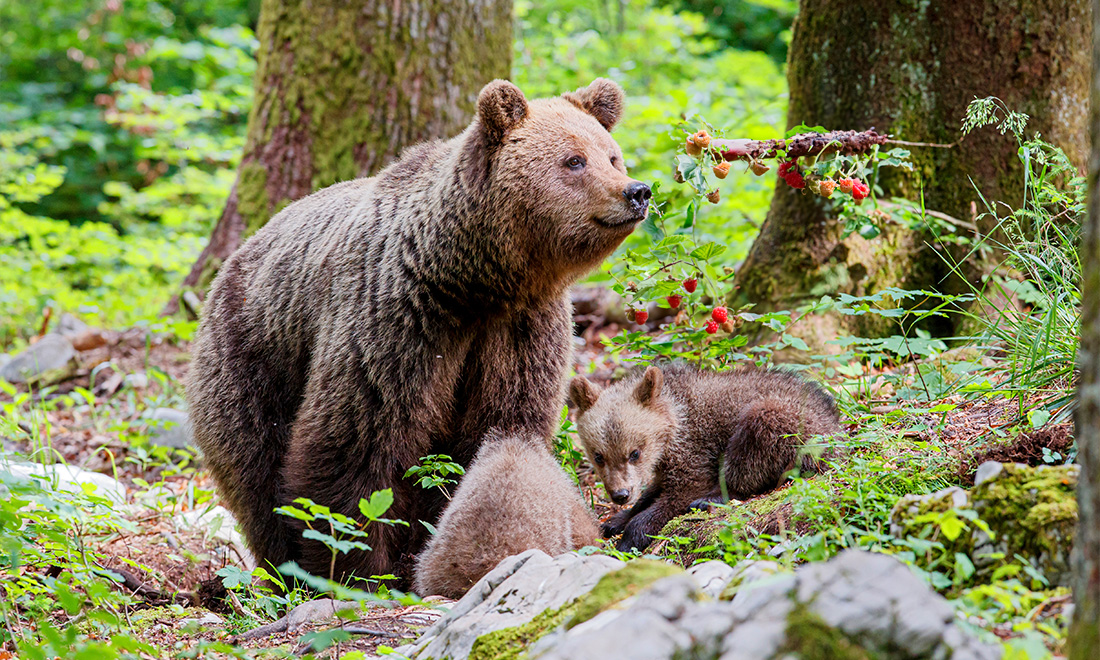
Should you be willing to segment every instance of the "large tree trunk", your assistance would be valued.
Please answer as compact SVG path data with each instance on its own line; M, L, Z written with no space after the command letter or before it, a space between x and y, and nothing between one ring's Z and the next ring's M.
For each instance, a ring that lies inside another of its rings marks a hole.
M1031 115L1028 129L1064 148L1075 163L1083 164L1086 149L1089 54L1081 45L1089 43L1091 27L1088 0L1042 0L1030 3L1006 3L995 0L935 0L925 3L893 1L866 3L853 0L803 0L794 27L788 63L790 93L788 124L822 125L831 129L876 129L904 140L929 143L956 143L966 106L975 97L998 96L1011 108ZM948 270L939 254L925 245L928 236L891 223L876 239L867 240L855 234L841 240L841 226L827 217L822 199L779 184L760 234L736 277L739 300L772 309L790 309L826 294L864 295L890 286L944 290ZM970 182L972 178L987 199L1019 204L1023 197L1022 172L1013 137L990 128L977 130L953 149L913 147L915 174L883 169L885 194L919 201L922 187L926 206L970 224L973 203L983 212L982 201ZM868 315L829 320L806 334L820 340L845 331L872 335L887 328L869 327L877 318Z
M1082 298L1081 339L1078 361L1080 367L1078 405L1075 422L1075 433L1081 470L1078 485L1079 520L1073 556L1075 609L1069 637L1069 656L1071 660L1092 660L1100 650L1100 0L1092 0L1093 22L1093 65L1090 127L1093 138L1089 163L1088 192L1089 215L1082 233L1080 252L1082 267Z
M249 120L248 138L236 182L209 242L184 282L184 287L201 295L224 259L283 206L326 185L374 173L393 160L404 147L432 138L450 137L466 126L474 113L477 94L485 82L509 76L512 44L512 0L426 0L414 3L383 0L263 0L257 34L260 44L255 82L256 96ZM176 300L165 311L175 311Z

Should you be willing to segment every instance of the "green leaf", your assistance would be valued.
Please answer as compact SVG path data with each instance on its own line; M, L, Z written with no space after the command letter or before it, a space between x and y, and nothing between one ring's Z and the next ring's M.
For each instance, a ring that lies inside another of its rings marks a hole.
M860 236L868 240L874 239L875 237L879 236L881 232L877 226L873 224L867 223L860 226L858 232Z
M308 522L316 519L316 516L313 515L295 507L289 505L276 508L274 512L300 520Z
M725 246L712 241L700 246L691 252L691 257L705 261L707 261L725 252L726 248Z
M804 124L800 124L788 130L785 134L785 138L789 138L804 133L824 133L829 132L822 126L815 126L811 127Z
M223 578L222 581L224 587L231 590L251 583L251 573L243 570L236 566L230 565L222 568L216 571L215 575Z
M378 520L390 507L393 503L394 499L392 489L385 489L371 494L370 500L360 499L359 506L361 512L370 520Z
M953 541L957 539L966 527L962 521L953 515L947 515L939 523L941 531L948 540Z
M961 552L955 552L955 572L962 581L968 580L975 572L975 567L969 556Z
M1029 423L1034 429L1038 429L1044 426L1050 419L1051 415L1048 411L1041 409L1035 409L1027 412L1027 419Z

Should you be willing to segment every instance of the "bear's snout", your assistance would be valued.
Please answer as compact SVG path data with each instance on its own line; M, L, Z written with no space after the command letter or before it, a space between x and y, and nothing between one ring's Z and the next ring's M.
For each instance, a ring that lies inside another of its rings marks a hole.
M627 186L623 191L623 195L629 204L634 215L639 219L644 218L648 209L648 203L652 194L649 186L641 182L635 181Z
M630 498L632 489L619 489L610 493L610 496L613 502L617 504L625 504ZM648 193L648 186L647 191Z

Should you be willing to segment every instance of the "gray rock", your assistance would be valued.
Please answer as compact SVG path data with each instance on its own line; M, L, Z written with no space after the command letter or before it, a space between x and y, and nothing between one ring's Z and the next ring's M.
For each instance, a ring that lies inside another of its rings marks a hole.
M5 465L0 463L0 480L4 480L3 473L7 472L17 479L34 480L46 485L47 488L61 492L79 494L83 494L85 483L94 486L93 494L121 504L126 501L126 489L124 485L111 477L106 475L63 464L46 465L31 463L13 463Z
M734 568L724 562L715 560L697 564L691 567L688 572L695 580L702 592L716 600L734 577Z
M221 624L225 621L219 616L211 612L208 612L200 617L181 619L179 623L180 628L202 627Z
M887 555L848 550L828 562L810 563L790 574L768 561L745 562L728 571L712 563L700 564L690 572L665 577L578 625L547 630L525 650L531 660L630 658L664 660L676 658L720 658L724 660L784 660L792 616L810 616L836 630L877 657L913 660L997 660L1001 649L969 636L955 623L953 608L899 561ZM567 555L552 559L535 550L505 560L417 642L396 651L412 658L467 658L478 635L526 623L540 612L559 608L592 588L602 575L623 565L606 557ZM713 600L713 593L733 594L733 601Z
M178 449L184 449L192 444L191 427L187 413L171 408L155 408L147 414L150 441L153 445L162 446Z
M69 339L79 335L91 329L89 326L70 313L63 313L59 319L56 332Z
M1000 462L994 461L986 461L981 464L976 471L974 480L975 486L995 478L1003 472L1003 466Z
M477 638L488 633L525 624L542 612L559 608L591 590L603 575L626 565L620 561L603 555L583 556L571 553L552 558L539 550L531 550L506 559L480 581L437 623L433 626L414 644L397 650L409 658L449 658L460 660L468 656Z
M148 386L149 380L147 375L143 372L134 372L136 373L127 374L123 379L122 384L134 389L142 389ZM163 409L167 411L172 409Z
M20 353L12 357L0 370L0 378L12 383L25 383L30 381L57 382L73 372L75 351L69 340L59 334L49 333Z
M231 548L245 567L250 570L256 566L255 558L247 548L243 537L237 529L237 522L231 512L218 505L202 509L194 509L179 513L174 519L177 529L200 529L207 538L219 541Z

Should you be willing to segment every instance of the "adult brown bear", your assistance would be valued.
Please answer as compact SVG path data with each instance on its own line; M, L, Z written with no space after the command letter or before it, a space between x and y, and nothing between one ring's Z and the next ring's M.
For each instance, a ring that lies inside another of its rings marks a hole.
M600 79L575 92L530 102L510 82L493 81L480 92L476 120L455 139L413 147L377 176L334 185L286 207L223 264L208 296L187 388L194 433L226 504L236 514L258 562L276 566L291 559L313 574L329 575L331 555L326 546L301 538L301 527L272 509L303 496L357 518L359 501L374 491L392 487L396 501L388 516L411 522L410 527L370 527L370 550L342 555L336 560L336 579L394 573L406 577L427 533L417 520L436 521L443 504L439 495L401 477L423 455L443 452L468 465L488 431L548 442L562 403L572 327L567 287L606 258L646 215L650 189L627 176L620 149L608 132L622 116L623 92L614 82Z

